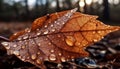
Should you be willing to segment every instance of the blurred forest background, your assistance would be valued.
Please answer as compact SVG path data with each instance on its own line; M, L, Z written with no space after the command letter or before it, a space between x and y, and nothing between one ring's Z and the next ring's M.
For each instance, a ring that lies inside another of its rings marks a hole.
M32 21L36 18L50 13L58 12L64 10L72 9L76 7L80 9L78 11L83 13L95 15L98 15L100 20L105 21L111 22L115 22L119 23L120 21L120 0L0 0L0 21Z

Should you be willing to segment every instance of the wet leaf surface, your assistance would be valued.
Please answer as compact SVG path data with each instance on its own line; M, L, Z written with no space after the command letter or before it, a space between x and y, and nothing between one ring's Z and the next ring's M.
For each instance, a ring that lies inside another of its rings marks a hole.
M115 32L108 35L107 34L113 31L117 30L118 27L117 26L115 27L103 24L103 23L97 20L96 21L96 16L92 16L83 14L77 12L73 14L73 10L71 11L67 11L58 13L57 15L55 14L48 15L38 19L34 21L33 25L32 23L32 28L29 28L17 33L16 33L10 38L11 42L9 43L10 45L10 47L6 45L8 47L6 47L8 54L14 54L17 56L12 55L8 56L5 49L1 44L1 49L0 47L1 53L1 67L11 69L17 68L24 69L39 69L36 67L44 67L44 66L49 69L61 69L59 68L66 69L93 68L118 68L119 66L119 59L118 59L120 56L118 56L119 54L119 43L120 35L119 33L120 31ZM89 58L84 56L88 56L88 55L87 50L90 54ZM10 28L8 33L13 33L13 30L12 32ZM103 40L100 39L107 35ZM87 47L86 50L87 51L84 51L85 47ZM45 22L44 23L44 18L47 21ZM92 45L90 45L94 43L96 44ZM80 59L76 61L76 59ZM21 60L17 59L20 58ZM59 16L58 18L56 17ZM26 63L29 62L31 63Z

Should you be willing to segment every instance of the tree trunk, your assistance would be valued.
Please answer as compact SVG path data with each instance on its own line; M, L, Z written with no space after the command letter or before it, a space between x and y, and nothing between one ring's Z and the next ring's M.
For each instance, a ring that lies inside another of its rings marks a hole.
M68 9L72 9L72 5L71 0L65 0L68 6Z
M27 18L29 18L29 14L30 16L29 11L28 0L23 1L25 2L25 7L26 13L25 13Z
M57 6L56 10L57 12L61 10L59 4L59 0L56 0Z
M103 18L106 22L107 21L110 19L109 15L110 17L109 9L109 5L108 0L103 0L103 4L104 8L103 13Z

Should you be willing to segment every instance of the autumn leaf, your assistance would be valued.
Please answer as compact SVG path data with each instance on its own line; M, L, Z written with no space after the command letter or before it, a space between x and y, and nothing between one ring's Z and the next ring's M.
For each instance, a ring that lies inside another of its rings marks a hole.
M88 46L102 39L103 37L104 36L111 32L118 30L120 30L120 27L118 26L114 26L106 25L101 22L97 20L96 21L97 16L88 15L77 12L76 13L77 8L70 10L56 13L50 14L39 18L34 21L31 27L17 33L16 33L10 37L10 42L2 42L2 43L7 50L7 53L10 54L14 54L23 61L25 62L29 62L39 67L40 68L45 69L44 62L44 61L48 61L52 62L57 63L65 62L75 58L84 57L89 55L84 49Z

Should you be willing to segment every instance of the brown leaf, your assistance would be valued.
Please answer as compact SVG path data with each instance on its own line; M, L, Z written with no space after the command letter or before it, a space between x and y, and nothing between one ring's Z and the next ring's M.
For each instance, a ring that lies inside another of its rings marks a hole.
M85 51L84 50L87 46L98 41L104 37L102 36L104 36L113 31L119 30L120 28L120 27L116 26L112 26L106 25L101 22L97 20L96 21L97 16L93 16L79 13L80 12L76 12L76 9L72 9L72 10L55 13L41 17L35 20L33 23L31 28L14 34L14 35L10 37L11 42L3 42L2 44L6 47L8 54L14 54L23 61L25 62L29 62L39 67L44 69L45 68L44 63L44 61L48 61L58 63L67 61L75 58L88 56L89 54Z

